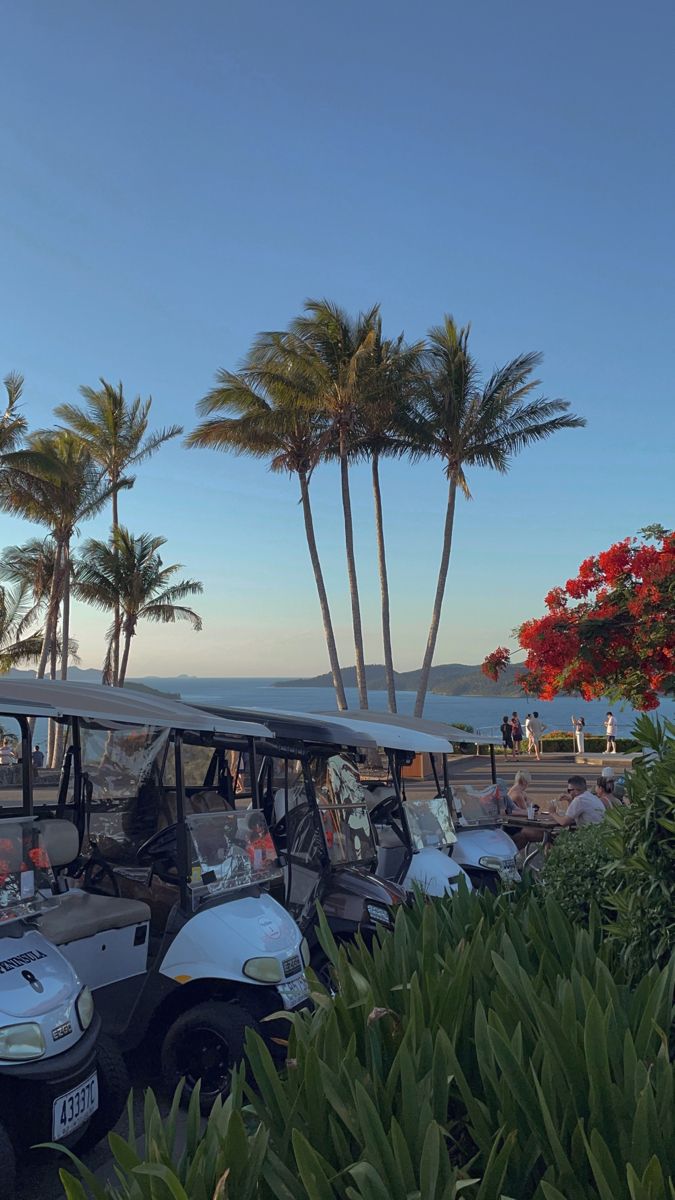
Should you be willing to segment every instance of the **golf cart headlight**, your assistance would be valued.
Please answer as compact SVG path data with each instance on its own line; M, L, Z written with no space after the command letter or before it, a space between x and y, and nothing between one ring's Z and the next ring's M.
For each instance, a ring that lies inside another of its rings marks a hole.
M11 1061L23 1061L40 1058L45 1052L45 1043L41 1028L35 1023L26 1023L0 1028L0 1060Z
M94 1016L94 1001L90 988L85 986L80 993L77 999L76 1004L77 1013L80 1025L83 1032L87 1030L91 1024Z
M277 959L269 957L258 957L247 960L243 967L243 973L248 977L259 982L275 984L282 982L284 976L281 964Z
M479 865L487 870L498 871L502 870L507 865L505 861L497 856L490 855L479 858Z
M368 903L366 906L368 914L372 921L382 924L389 925L392 923L390 914L387 908L380 905Z
M300 947L303 965L307 968L309 966L311 957L309 945L306 938L303 938Z

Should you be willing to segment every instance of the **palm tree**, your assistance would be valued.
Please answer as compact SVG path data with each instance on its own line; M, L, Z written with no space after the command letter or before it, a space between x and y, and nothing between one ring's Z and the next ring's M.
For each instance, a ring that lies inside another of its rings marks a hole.
M40 431L30 435L26 448L3 456L4 467L0 475L0 508L47 527L54 547L42 649L37 668L37 677L42 678L56 642L60 608L63 602L61 641L62 645L61 677L67 678L70 609L69 598L71 569L70 560L72 538L83 521L96 515L110 498L113 488L102 478L100 469L81 440L68 431ZM123 479L117 486L129 486Z
M309 488L312 474L324 452L328 435L326 422L321 412L306 403L304 395L283 372L275 376L268 366L259 371L249 362L238 375L221 369L218 373L216 385L199 404L198 411L206 418L187 438L187 445L228 450L258 458L269 459L272 472L285 471L298 477L306 537L320 605L332 677L339 709L345 710L347 705L330 610L315 534Z
M31 589L29 585L21 585L13 590L0 586L0 673L4 673L17 666L34 663L39 659L42 646L42 633L34 628L35 622L35 607L32 601Z
M48 601L55 567L55 544L49 536L44 538L33 538L21 545L5 547L0 558L0 578L17 586L32 596L33 602L31 612L37 620Z
M358 410L358 428L355 457L369 457L371 467L379 577L380 581L383 646L389 712L396 713L397 709L390 620L390 603L379 465L382 457L399 456L409 451L413 422L413 405L424 342L405 345L402 334L395 340L382 339L381 322L378 316L376 323L376 339L373 351L373 387L366 390Z
M124 395L122 382L116 388L101 377L99 390L84 386L79 389L85 401L84 407L68 404L59 405L55 410L55 415L67 428L81 439L94 461L100 465L110 485L112 504L112 518L111 527L113 536L119 527L119 520L117 496L120 484L129 468L138 465L149 458L166 442L183 433L182 427L175 425L147 434L152 398L142 402L139 396L130 404ZM103 680L117 686L119 671L120 639L120 611L115 607L115 632L112 644L112 664L111 677ZM127 484L133 486L134 478L128 477Z
M356 675L360 707L367 710L368 702L360 603L355 556L349 473L350 457L354 451L359 409L367 392L373 385L373 351L377 336L379 307L375 306L353 319L342 309L328 300L310 300L305 303L305 313L293 320L287 332L263 334L255 341L252 353L252 363L261 373L270 372L273 380L279 373L293 376L308 400L323 412L332 433L340 466L342 504L355 652Z
M121 629L124 642L119 671L118 686L123 687L127 673L131 643L140 620L168 623L186 619L197 632L202 626L201 618L190 608L179 603L187 597L202 593L202 583L192 580L171 581L182 564L164 566L159 551L167 540L144 533L136 537L121 525L107 543L93 538L83 544L73 585L76 597L101 609L114 612L118 602L121 615ZM115 632L114 621L107 636L111 645Z
M27 429L27 422L24 416L19 413L18 404L22 394L24 381L23 376L16 372L10 372L5 377L3 382L7 396L6 408L0 419L0 453L4 454L16 448L23 438Z
M570 413L568 402L544 397L529 399L541 382L531 376L543 357L537 353L520 355L498 370L482 385L477 364L468 347L470 327L459 328L451 316L446 316L443 324L430 330L426 370L420 381L419 416L415 444L417 454L442 459L448 483L448 494L441 559L429 633L416 696L415 716L422 716L437 639L451 550L457 489L468 499L472 498L465 469L475 466L489 467L503 473L508 471L512 457L528 445L547 438L560 430L585 426L586 420Z

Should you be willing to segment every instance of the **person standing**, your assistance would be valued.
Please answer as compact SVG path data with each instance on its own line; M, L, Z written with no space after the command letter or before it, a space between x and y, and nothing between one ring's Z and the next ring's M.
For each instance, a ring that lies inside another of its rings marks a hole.
M506 758L510 749L512 757L515 757L515 753L512 732L511 724L507 715L504 715L500 728L504 750L504 757Z
M544 732L547 727L539 716L538 711L534 710L532 716L530 726L534 744L534 748L537 761L540 761L542 750L542 737Z
M573 716L572 721L576 746L576 752L582 756L585 752L584 748L585 726L585 719L582 717L577 717Z
M523 730L517 712L513 711L511 718L512 739L514 746L514 757L518 759L523 739Z
M534 742L532 730L532 718L530 713L527 713L525 720L525 736L527 743L527 751L528 755L531 754L534 747Z
M32 751L32 764L33 768L36 772L44 766L44 755L37 743Z
M617 724L616 719L610 709L607 714L605 721L605 725L607 741L606 753L617 753L616 744Z

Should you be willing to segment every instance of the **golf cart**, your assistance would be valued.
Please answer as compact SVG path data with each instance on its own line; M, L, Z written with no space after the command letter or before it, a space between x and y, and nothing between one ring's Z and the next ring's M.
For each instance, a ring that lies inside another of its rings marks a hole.
M37 712L36 700L50 699L59 719L68 722L69 738L55 813L41 822L53 863L59 869L60 907L44 916L44 935L56 945L92 989L105 1028L126 1052L145 1044L156 1048L164 1080L172 1087L185 1076L187 1095L201 1078L204 1110L229 1086L230 1069L240 1056L247 1026L258 1027L263 1016L304 1004L309 993L303 967L307 953L298 926L268 892L281 871L275 856L257 856L261 814L253 826L249 814L229 811L223 804L187 810L182 758L184 729L199 731L247 747L255 737L271 736L265 725L217 719L181 704L110 688L34 681L11 685L15 695L24 692L24 711Z
M496 887L500 881L516 882L519 877L516 865L517 849L514 842L502 828L500 813L504 811L505 786L493 775L493 783L482 790L450 783L448 755L452 748L449 739L466 733L444 723L402 715L380 714L370 711L352 710L339 715L339 719L362 724L369 729L385 722L397 728L409 750L420 749L419 737L436 738L437 746L428 750L437 796L447 798L450 805L455 838L448 851L454 861L476 886ZM402 767L406 765L405 755L389 761L389 778L383 786L386 790L373 792L384 799L388 798L394 810L396 787L408 805ZM491 745L491 739L471 734L477 745ZM437 759L441 761L442 779L439 775Z
M224 719L259 719L275 733L274 741L256 742L253 766L249 760L249 787L241 786L241 766L235 763L234 778L222 788L243 803L248 802L268 824L284 870L283 903L297 921L309 944L312 968L328 983L329 977L326 956L318 940L317 908L320 904L336 941L348 941L358 933L370 942L378 927L392 928L395 907L404 897L396 885L374 877L372 872L377 860L377 849L363 797L343 797L339 804L329 803L316 789L311 766L332 754L336 737L342 734L330 721L301 714L217 709L212 711ZM230 767L216 744L208 770L210 779L226 780ZM365 733L361 746L374 748L375 742Z
M27 719L0 696L0 711L17 720L21 732L20 795L4 798L0 820L0 1171L3 1200L14 1195L15 1160L36 1143L55 1142L81 1150L98 1142L114 1127L122 1113L130 1087L124 1062L116 1048L101 1035L101 1018L95 1013L92 995L61 951L45 935L42 922L58 911L60 900L41 822L32 815L31 735Z

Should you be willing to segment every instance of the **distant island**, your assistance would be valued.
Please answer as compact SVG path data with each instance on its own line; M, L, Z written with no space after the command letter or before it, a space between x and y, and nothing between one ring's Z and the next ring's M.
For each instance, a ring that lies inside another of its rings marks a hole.
M497 682L493 682L482 673L480 666L454 663L432 667L430 677L430 692L441 695L457 696L522 697L523 693L516 683L515 678L518 668L509 666ZM279 680L274 685L280 687L323 687L332 688L332 677L329 672L310 678ZM368 664L366 668L367 686L373 690L386 690L385 666L378 664ZM395 672L396 689L402 691L416 691L421 670L417 669L409 672ZM356 687L355 666L342 669L342 677L346 687Z
M94 683L101 684L101 669L87 668L81 668L71 665L68 669L68 678L70 682ZM137 680L127 679L123 687L132 690L154 695L160 695L166 699L180 699L180 693L152 687ZM12 668L4 674L5 679L26 680L35 679L35 672L31 670L24 670L17 668Z

